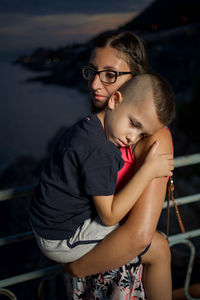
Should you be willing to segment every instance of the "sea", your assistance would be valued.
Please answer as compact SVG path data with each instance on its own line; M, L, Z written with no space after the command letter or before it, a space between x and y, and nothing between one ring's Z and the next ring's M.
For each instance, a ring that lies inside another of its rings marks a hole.
M48 85L41 82L31 80L42 73L32 71L10 62L0 62L0 136L1 140L0 153L0 171L4 169L13 162L20 156L31 156L37 159L44 158L48 143L62 127L68 127L89 113L90 108L88 94L81 93L78 89L55 85Z

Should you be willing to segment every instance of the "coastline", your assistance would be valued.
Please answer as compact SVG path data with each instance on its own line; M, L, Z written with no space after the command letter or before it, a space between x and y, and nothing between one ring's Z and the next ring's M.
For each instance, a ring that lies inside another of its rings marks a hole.
M37 158L41 158L45 155L47 144L61 127L68 127L81 118L88 114L90 108L89 105L88 96L73 88L51 85L45 85L40 82L36 82L28 81L28 79L37 75L37 72L30 71L22 68L18 65L14 65L6 62L0 62L1 81L0 85L1 95L1 103L0 118L1 122L0 131L0 135L3 142L0 149L0 168L13 161L19 156L24 155L32 156Z

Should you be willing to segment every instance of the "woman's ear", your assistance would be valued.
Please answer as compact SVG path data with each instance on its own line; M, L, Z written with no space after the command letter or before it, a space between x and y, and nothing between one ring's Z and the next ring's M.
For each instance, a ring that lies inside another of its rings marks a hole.
M120 91L117 91L113 93L110 97L108 103L108 108L112 110L116 108L118 104L120 104L121 103L123 99L122 95Z

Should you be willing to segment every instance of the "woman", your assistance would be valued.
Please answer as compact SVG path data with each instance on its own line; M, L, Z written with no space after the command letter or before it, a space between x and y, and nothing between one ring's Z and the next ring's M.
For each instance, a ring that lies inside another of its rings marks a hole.
M158 221L162 208L165 195L167 182L166 178L160 178L152 181L143 194L132 209L123 225L121 226L108 236L96 247L82 258L70 264L68 270L77 277L84 277L93 274L101 273L110 270L123 266L122 268L109 272L94 276L89 276L84 280L72 278L76 285L74 292L73 299L103 299L104 295L112 299L123 299L137 296L139 300L145 298L143 289L140 278L142 270L140 266L125 265L140 253L152 242L150 249L154 248L158 239L157 233L155 233ZM88 67L83 69L83 75L88 81L93 112L100 111L106 106L110 95L128 80L136 74L145 72L147 67L146 51L142 40L132 33L128 32L116 33L111 32L100 36L95 40L93 49ZM129 153L121 153L126 162L126 167L123 176L127 177L125 181L129 178L142 162L149 147L155 140L159 140L159 149L161 153L172 153L173 149L171 137L168 128L163 128L157 132L154 136L142 138L137 144L134 149L134 157ZM166 287L166 291L160 291L164 299L171 300L170 250L167 243L164 238L159 240L162 251L158 251L154 261L159 260L166 264L164 267L169 269ZM152 279L152 281L147 283L152 290L157 290L161 285L156 286L156 281ZM106 285L110 279L111 283ZM129 287L128 293L125 289ZM93 295L91 291L93 285Z

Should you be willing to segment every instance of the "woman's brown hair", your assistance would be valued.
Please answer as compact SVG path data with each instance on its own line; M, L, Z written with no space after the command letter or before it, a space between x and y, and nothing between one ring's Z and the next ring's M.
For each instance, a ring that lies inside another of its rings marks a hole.
M96 38L93 42L93 48L100 47L100 48L104 47L109 46L115 49L124 54L125 54L126 60L130 67L130 71L135 75L137 74L141 74L147 71L148 62L147 55L146 47L144 41L134 33L129 31L125 31L121 32L117 31L109 31L104 33L103 33L96 37Z

